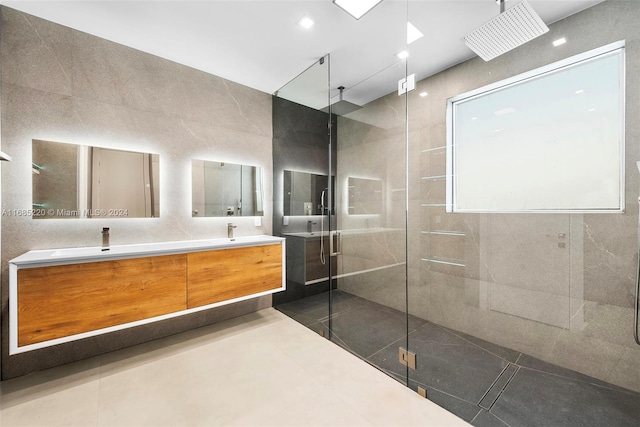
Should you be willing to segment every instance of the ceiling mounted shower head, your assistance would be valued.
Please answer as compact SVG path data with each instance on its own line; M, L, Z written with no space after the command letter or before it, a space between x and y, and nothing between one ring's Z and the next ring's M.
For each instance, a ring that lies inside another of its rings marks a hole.
M547 26L528 3L524 1L510 8L464 37L464 43L483 59L488 61L517 47L549 31ZM504 3L500 2L502 8Z
M324 108L321 111L328 113L330 110L332 114L340 116L345 115L357 110L361 109L362 107L356 104L350 102L343 99L344 86L339 86L339 100L331 105Z

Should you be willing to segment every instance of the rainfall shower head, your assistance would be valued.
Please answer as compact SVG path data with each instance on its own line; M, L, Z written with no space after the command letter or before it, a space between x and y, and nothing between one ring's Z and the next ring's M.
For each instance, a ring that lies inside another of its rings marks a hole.
M517 47L549 31L547 26L528 3L524 1L510 8L469 34L464 39L465 44L486 61L488 61ZM502 9L505 2L499 0Z
M339 100L331 105L324 108L321 111L328 113L330 109L332 114L336 115L341 116L345 115L362 108L362 107L356 104L350 102L343 99L344 86L339 86Z

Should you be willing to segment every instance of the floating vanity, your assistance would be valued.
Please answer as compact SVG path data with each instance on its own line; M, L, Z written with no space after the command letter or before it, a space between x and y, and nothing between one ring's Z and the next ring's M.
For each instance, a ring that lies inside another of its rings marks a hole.
M404 229L384 228L366 228L362 229L349 229L320 232L302 232L282 233L287 239L287 259L286 266L288 279L301 284L308 285L324 282L328 280L328 261L322 264L320 260L320 253L324 248L325 260L329 260L329 254L333 257L331 262L332 278L341 278L404 265L401 260L404 252Z
M16 354L183 315L280 291L285 289L285 238L270 236L251 236L232 239L217 239L114 246L105 251L98 247L39 250L30 251L9 262L10 354Z
M328 280L328 269L327 265L329 257L330 246L329 239L329 232L302 232L298 233L284 233L287 239L287 262L286 266L288 279L302 284L309 285L326 281ZM325 257L325 264L322 264L320 255L322 247L324 249ZM332 276L335 276L337 269L337 265L334 261L332 264Z

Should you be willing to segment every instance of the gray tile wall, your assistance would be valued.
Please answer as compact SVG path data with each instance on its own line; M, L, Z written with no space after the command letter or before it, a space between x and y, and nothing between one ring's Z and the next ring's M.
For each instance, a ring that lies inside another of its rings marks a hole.
M409 224L408 228L409 310L412 314L559 365L640 392L640 348L633 341L633 304L636 262L636 243L640 179L635 164L640 155L640 2L633 0L610 0L549 26L551 32L488 63L476 57L419 82L415 90L409 94ZM445 150L428 150L446 145L445 109L447 98L619 40L626 40L626 212L622 214L447 214L443 206L432 206L445 203L445 180L423 178L445 174ZM379 168L404 167L403 162L383 149L370 150L370 141L387 136L381 146L392 147L397 144L391 130L351 124L341 120L338 127L339 149L348 140L350 159L360 155ZM399 305L398 290L386 274L367 274L340 284L339 288L390 306ZM359 114L365 118L395 114L401 101L395 93L368 104ZM441 230L461 232L464 236L447 236L422 233ZM427 262L422 259L446 259L461 265L449 265ZM564 36L569 42L557 48L552 47L551 41ZM349 163L341 161L339 152L340 173L348 174ZM417 96L422 90L430 93L426 98Z
M284 196L283 192L284 184L284 170L289 170L324 175L328 174L329 147L328 114L278 97L273 96L273 117L273 201L273 227L274 235L291 232L301 232L306 231L307 218L291 218L288 226L284 226L282 219L284 215Z
M160 156L160 218L148 219L73 220L41 220L5 215L2 219L2 378L8 378L175 333L270 306L272 297L265 297L189 316L15 356L8 357L8 261L31 249L100 245L100 228L111 227L111 244L118 244L226 237L227 218L191 218L191 160L195 158L261 166L265 171L265 215L260 227L254 226L254 218L235 218L237 235L272 234L272 135L270 95L188 67L22 13L2 6L0 41L2 150L13 155L13 162L2 164L2 209L31 209L31 139L38 139L156 153Z
M283 225L284 209L284 170L289 170L324 175L328 175L329 155L329 149L328 114L296 103L285 99L274 96L272 109L273 119L273 235L280 235L284 233L302 232L306 231L307 222L310 218L315 222L314 231L320 229L320 216L306 217L289 217L289 225ZM274 295L273 299L274 305L280 304L328 290L328 283L321 283L307 286L293 281L287 281L287 291ZM335 166L335 151L333 161Z

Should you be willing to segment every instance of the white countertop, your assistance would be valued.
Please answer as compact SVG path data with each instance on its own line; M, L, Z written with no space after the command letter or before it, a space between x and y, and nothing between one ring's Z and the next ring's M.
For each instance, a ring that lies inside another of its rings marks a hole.
M261 245L279 243L285 240L281 237L262 235L237 237L232 239L225 238L181 241L109 246L109 250L103 251L101 246L37 250L32 250L9 261L13 264L26 267L43 265L66 264L73 262L88 262L138 257L150 255L155 256L189 252Z

